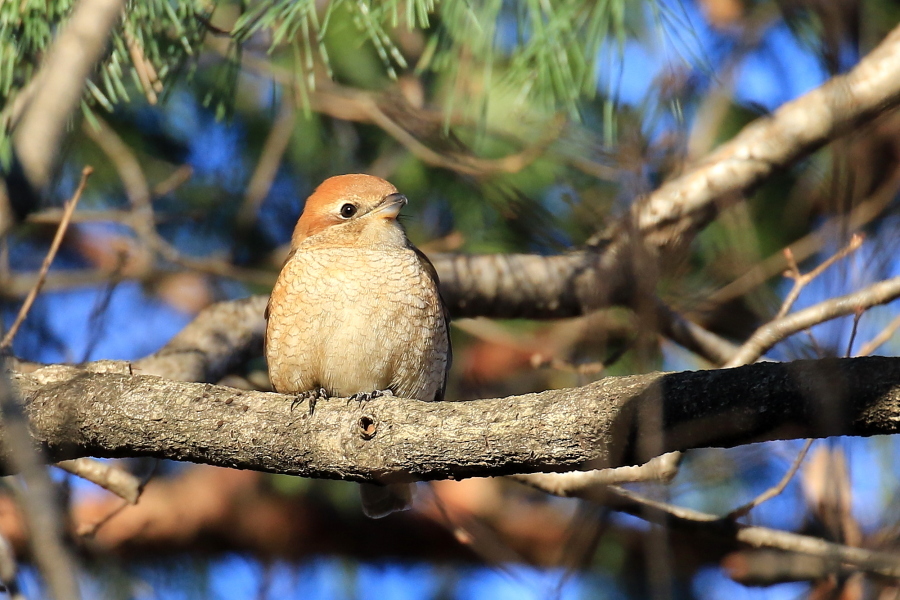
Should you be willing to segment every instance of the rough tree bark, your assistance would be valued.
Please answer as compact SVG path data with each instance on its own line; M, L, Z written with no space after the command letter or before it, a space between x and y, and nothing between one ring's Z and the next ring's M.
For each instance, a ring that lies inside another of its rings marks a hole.
M385 397L360 405L339 399L319 401L311 415L305 404L293 406L292 397L118 372L96 372L55 365L12 377L24 401L34 436L52 461L88 456L108 457L147 456L314 477L387 481L443 479L616 466L641 462L658 453L700 447L728 447L762 440L849 435L890 434L900 430L900 358L875 357L759 364L733 369L606 378L586 386L511 397L463 402L427 402Z

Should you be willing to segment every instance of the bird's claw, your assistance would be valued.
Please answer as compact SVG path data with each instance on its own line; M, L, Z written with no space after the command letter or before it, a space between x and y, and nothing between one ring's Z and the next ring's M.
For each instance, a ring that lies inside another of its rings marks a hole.
M393 396L393 392L389 389L384 390L375 390L371 392L353 394L348 398L347 405L354 401L358 402L361 406L373 399L380 397Z
M307 400L309 404L309 411L308 413L311 417L314 412L316 404L319 399L326 399L328 396L327 391L323 388L320 387L316 389L298 393L295 397L290 408L291 413L297 405Z

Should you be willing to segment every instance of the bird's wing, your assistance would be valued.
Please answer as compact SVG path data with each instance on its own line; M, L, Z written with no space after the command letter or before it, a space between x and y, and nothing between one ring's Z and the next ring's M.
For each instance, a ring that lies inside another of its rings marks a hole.
M267 350L268 328L269 324L268 322L271 310L272 295L271 293L264 312L264 318L266 322L266 330L263 339L263 357L267 357ZM283 271L285 266L296 253L296 249L292 249L284 260L281 271Z
M435 268L426 255L417 248L410 244L411 249L414 251L421 265L428 274L434 283L437 291L443 315L447 340L447 361L442 384L434 399L436 401L443 400L447 384L448 376L452 362L452 347L450 337L450 315L448 307L441 294L439 277Z

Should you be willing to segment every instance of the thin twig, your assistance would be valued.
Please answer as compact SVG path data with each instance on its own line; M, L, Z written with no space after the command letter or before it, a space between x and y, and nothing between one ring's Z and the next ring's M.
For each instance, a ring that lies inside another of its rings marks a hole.
M289 144L295 128L297 110L293 99L285 96L282 100L281 106L265 141L255 169L247 186L243 201L237 213L237 222L239 226L249 226L256 222L259 210L263 202L268 195L282 161L283 156Z
M872 285L854 293L830 299L805 309L772 321L762 326L743 344L738 352L724 367L733 367L748 364L756 360L777 343L793 334L829 320L855 313L859 310L888 303L900 297L900 277L895 277Z
M726 518L733 520L746 515L754 508L771 499L781 494L787 485L794 476L805 458L814 440L811 438L806 440L804 445L798 454L791 466L778 483L761 494L749 502L729 512Z
M92 537L105 525L124 510L130 506L136 504L147 485L156 473L159 461L154 459L151 470L137 483L136 494L133 503L123 496L123 502L98 520L92 523L82 523L77 526L76 530L76 534L82 537ZM57 467L61 464L57 462Z
M54 466L87 480L118 496L131 505L136 503L140 495L142 487L141 481L130 473L110 463L105 463L93 458L85 457L58 462Z
M573 495L623 511L643 519L664 525L685 527L700 532L707 532L758 548L774 548L786 551L825 557L855 566L859 569L892 577L900 577L900 557L892 554L851 547L804 535L764 527L750 526L735 522L731 519L652 499L616 485L608 486L591 486L581 489ZM552 488L543 488L536 479L524 483L553 494Z
M847 245L806 274L801 273L790 248L785 248L784 253L788 266L785 276L794 279L794 285L786 297L780 309L774 319L779 319L788 313L805 287L837 261L849 255L861 246L864 238L861 234L854 234Z
M830 219L819 228L796 241L780 252L773 254L759 262L739 277L710 295L707 299L711 305L720 305L749 292L769 279L784 271L787 266L784 250L789 250L796 260L803 261L820 251L836 232L847 230L855 231L860 229L882 214L893 200L900 185L900 168L896 168L882 184L871 195L855 206L849 215L843 215Z
M609 490L625 502L622 506L615 507L637 516L684 526L698 528L729 537L738 542L757 548L773 548L836 560L862 570L894 578L900 577L900 555L876 551L829 542L819 538L763 527L744 525L710 514L654 500L630 490L616 486L610 486ZM678 523L665 518L666 514ZM641 510L649 507L651 511ZM655 510L660 514L654 515Z
M154 105L158 102L157 91L154 87L154 81L151 76L151 72L147 69L149 62L145 57L143 50L138 40L137 41L127 28L123 28L123 35L134 67L149 105ZM154 71L152 75L155 78L156 73Z
M668 482L677 474L682 454L678 452L671 452L654 458L642 465L585 471L578 471L559 473L537 473L510 475L508 478L542 490L553 495L565 497L581 497L587 489L602 486L652 481Z
M121 223L127 225L133 216L130 211L112 209L110 210L94 210L86 209L76 213L70 218L70 223L89 223L110 222ZM54 208L30 213L26 218L26 222L36 224L54 224L58 225L61 221L65 213L64 209Z
M9 348L16 334L31 308L42 287L50 267L60 246L70 221L71 217L86 186L88 179L93 172L92 166L85 166L82 172L81 180L74 194L67 204L55 236L41 266L37 280L22 305L15 320L9 330L0 342L0 351Z
M189 165L181 165L172 172L168 177L154 185L152 189L153 196L157 197L164 196L174 191L189 180L193 174L193 168Z
M862 309L860 309L855 312L854 317L851 333L848 343L847 349L844 357L850 357L852 354L852 349L858 332L858 328L859 322L861 318L865 311Z
M871 340L862 346L856 356L867 356L870 354L892 337L900 327L900 314L898 314L884 329Z

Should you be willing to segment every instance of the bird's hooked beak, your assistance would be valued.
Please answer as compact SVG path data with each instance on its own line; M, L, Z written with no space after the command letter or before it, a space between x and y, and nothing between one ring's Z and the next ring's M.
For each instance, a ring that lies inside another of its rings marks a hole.
M376 208L371 212L376 213L381 217L387 219L396 219L401 209L408 203L408 199L403 194L397 193L386 196Z

